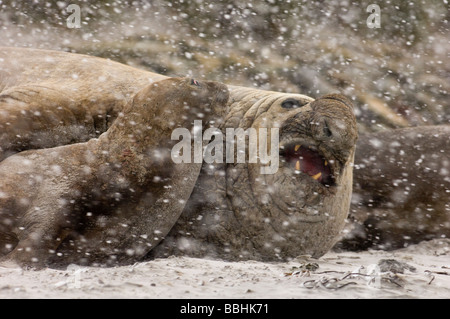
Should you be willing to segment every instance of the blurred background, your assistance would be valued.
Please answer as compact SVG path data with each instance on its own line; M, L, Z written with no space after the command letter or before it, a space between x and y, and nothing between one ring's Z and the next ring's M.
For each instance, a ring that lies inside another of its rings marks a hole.
M450 87L450 41L448 0L394 1L281 1L189 0L167 1L163 0L49 1L38 0L26 1L0 0L0 45L52 49L93 55L111 59L139 68L167 75L190 76L250 87L287 92L302 93L315 98L327 93L340 92L351 98L355 103L360 132L376 131L388 128L450 123L449 91ZM370 28L367 22L374 22L367 8L371 3L380 7L380 28ZM70 28L70 23L76 22L72 14L77 12L66 10L73 3L80 8L79 28Z

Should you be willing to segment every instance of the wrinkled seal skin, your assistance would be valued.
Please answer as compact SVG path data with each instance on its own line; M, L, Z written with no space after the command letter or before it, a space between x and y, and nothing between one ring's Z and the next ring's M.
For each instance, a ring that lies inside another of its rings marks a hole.
M304 95L280 93L232 86L228 86L231 95L224 114L213 121L223 132L227 128L280 128L281 149L304 144L326 157L332 167L333 185L325 185L304 173L298 174L288 162L281 160L279 170L274 175L260 175L260 164L224 164L204 165L181 217L162 245L153 251L155 256L180 253L196 256L216 256L231 259L248 258L270 260L290 259L302 254L308 254L319 257L332 247L348 213L352 188L352 164L357 136L355 119L350 101L340 95L329 95L315 100ZM161 75L135 70L101 59L49 51L2 48L0 52L1 106L2 116L0 124L6 138L0 141L4 157L29 148L41 148L82 141L105 130L111 122L103 120L109 116L113 119L141 84L145 86L150 82L165 79ZM111 221L103 225L101 220L90 227L94 230L100 228L115 245L85 257L86 247L96 245L87 234L75 244L75 239L65 241L57 248L66 261L80 262L79 257L83 255L86 262L100 261L110 255L117 259L127 259L122 249L132 242L134 246L128 251L131 258L138 259L145 250L151 250L157 243L141 237L152 237L147 233L141 234ZM175 183L182 183L187 172L180 172L170 176L179 176L167 185L173 188L163 192L163 185L148 190L149 200L135 204L147 211L155 211L153 201L160 201L171 194ZM155 230L158 241L167 234L164 230L172 228L173 224L161 216L160 223L149 228ZM50 210L56 205L51 193L47 192L38 207L47 205ZM85 201L87 205L96 205L89 212L95 215L94 209L106 207L78 194L76 198ZM63 101L58 88L64 92L70 87L75 93ZM186 113L180 112L165 121L178 123L180 115ZM99 176L109 181L111 172L102 170ZM127 206L134 201L122 196L121 204ZM73 157L71 152L62 154L67 162ZM50 157L51 150L41 150L39 154ZM150 218L142 218L147 225L157 222ZM86 127L89 132L77 132L79 127ZM156 121L149 118L147 125L154 126ZM22 117L16 112L16 108L25 111ZM103 119L102 125L95 124L97 119ZM286 102L292 103L292 108L284 107ZM28 220L34 224L34 212ZM59 107L70 111L58 113ZM149 138L149 148L156 141ZM18 171L19 167L11 167L9 171ZM157 216L169 213L169 208ZM86 217L80 227L86 227ZM101 193L113 195L109 190ZM99 114L96 105L102 106ZM93 163L100 162L94 156ZM64 122L68 115L71 121Z
M295 174L294 169L282 160L277 174L259 175L260 166L256 164L226 164L211 166L205 165L186 209L163 243L154 249L151 254L158 257L174 254L185 254L198 257L219 257L229 259L286 260L305 253L319 258L332 247L347 218L352 188L352 166L357 136L356 123L351 102L341 95L331 94L310 102L304 100L301 107L287 110L280 106L286 100L300 97L282 93L266 92L242 88L232 90L231 110L225 119L225 127L242 128L280 127L280 148L290 145L309 145L319 150L326 158L334 160L335 185L330 187L324 186L305 174Z
M0 225L0 245L2 249L11 248L3 259L25 266L40 267L47 264L73 262L115 264L141 258L165 236L178 218L187 202L200 172L201 164L176 164L171 161L170 154L173 143L171 133L175 127L190 128L194 118L201 112L206 122L223 116L228 98L228 90L225 85L214 82L191 83L192 79L174 78L154 83L139 91L106 133L87 142L47 149L25 151L10 157L0 163L0 214L2 221Z
M426 126L385 131L360 137L355 158L354 191L351 209L351 231L340 243L338 247L355 250L366 249L370 247L388 249L398 248L432 238L450 238L450 126L441 126Z

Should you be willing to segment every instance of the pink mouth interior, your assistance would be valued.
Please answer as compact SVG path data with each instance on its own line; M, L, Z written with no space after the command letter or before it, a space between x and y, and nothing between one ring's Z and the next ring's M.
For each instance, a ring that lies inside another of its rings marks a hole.
M331 186L334 182L331 170L330 164L322 155L306 146L297 145L293 145L286 148L284 154L286 160L295 171L299 173L301 172L306 174L324 185Z

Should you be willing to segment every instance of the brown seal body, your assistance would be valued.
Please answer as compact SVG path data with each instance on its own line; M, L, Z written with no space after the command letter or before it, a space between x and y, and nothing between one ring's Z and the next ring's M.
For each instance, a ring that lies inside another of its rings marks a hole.
M141 258L167 234L181 213L192 191L201 168L201 164L174 164L170 158L172 130L178 127L190 128L197 113L203 113L205 121L222 117L228 97L228 90L224 85L214 82L199 82L181 78L174 78L152 84L139 91L106 133L87 142L47 149L26 151L9 157L0 163L0 218L0 246L4 255L3 259L24 265L37 267L50 263L88 263L113 264Z
M32 201L38 212L44 208L65 211L64 216L84 208L79 221L59 215L60 228L70 230L65 236L53 234L27 236L28 242L23 241L12 254L18 253L30 246L49 248L39 243L50 238L57 247L50 247L51 259L73 262L99 263L139 259L144 252L151 250L158 256L178 253L196 256L212 256L231 259L249 259L280 260L307 254L319 257L331 248L342 228L349 209L352 184L352 164L357 133L355 119L350 101L340 95L328 95L316 100L300 94L289 94L229 86L230 94L225 114L215 114L214 124L225 136L227 129L254 129L258 138L265 136L271 142L272 129L279 129L280 149L270 146L267 151L275 154L280 166L270 174L261 174L262 162L225 162L205 163L196 182L189 165L177 166L172 176L172 184L152 183L144 187L143 195L137 201L134 189L121 180L109 165L105 167L101 155L90 150L82 159L90 162L87 173L77 172L77 176L94 175L96 181L107 181L107 187L102 184L89 188L96 190L88 196L69 183L66 188L57 186L70 195L58 201L58 194L52 186L42 193L39 203ZM0 121L7 142L1 142L5 155L32 147L40 148L87 140L90 136L70 129L72 125L93 128L100 134L111 122L97 125L91 119L97 105L111 105L96 118L116 117L128 96L132 95L136 87L165 78L159 75L116 65L106 60L71 54L48 51L16 49L1 49L9 54L3 55L3 65L0 69L2 88L0 109L7 110ZM47 185L54 177L41 173L79 165L81 146L74 145L52 155L53 150L33 151L43 158L60 158L62 163L45 160L53 165L42 167L31 166L22 175L37 176L35 183L42 181ZM135 153L132 148L111 154L107 161L119 161L124 170L131 169L132 176L140 176L147 171L148 163L129 162L128 157ZM188 108L164 118L145 117L147 127L176 124L189 114L205 121L204 112L191 114ZM12 164L18 161L33 162L28 152L6 159L4 172L20 172L21 168ZM71 118L73 122L65 122L66 115L57 113L60 108L70 107L84 116ZM166 170L155 158L157 172L153 171L155 181L165 180ZM159 154L157 145L160 135L147 139L149 152ZM30 224L38 224L39 214L28 210L23 220ZM61 101L58 92L65 93L68 86L78 93L70 100ZM12 110L26 108L26 114L41 114L36 118L28 116L21 120ZM102 78L95 76L96 70L110 76L97 91L96 86ZM21 71L11 72L11 54L14 53ZM173 217L179 215L181 206L185 207L179 222L166 237L174 222ZM4 191L5 208L9 203L11 191ZM10 230L8 214L3 214L4 227ZM67 139L59 140L54 129L64 132ZM41 98L35 101L24 97L34 92ZM20 253L18 259L30 260L28 254ZM165 244L153 249L163 236ZM70 175L63 171L58 183ZM65 222L76 223L76 232ZM195 189L189 198L182 197L192 190L195 183ZM116 187L125 187L128 192L115 191ZM178 198L183 205L174 205L173 198ZM14 201L30 203L15 196ZM83 183L84 178L68 178ZM115 218L117 212L128 219ZM89 66L80 70L81 61ZM108 217L112 203L114 214ZM31 136L28 143L21 136ZM8 128L12 122L17 131ZM96 144L95 140L90 140L86 145ZM248 160L249 144L245 151ZM115 121L112 132L118 127ZM200 164L193 166L200 171ZM36 121L42 125L30 125Z
M31 49L0 47L0 160L19 151L52 147L86 141L99 135L107 130L128 102L140 90L151 83L167 77L134 68L115 62L99 58L62 52Z
M415 127L386 131L362 136L358 142L355 160L354 191L350 215L353 229L339 245L348 249L365 249L369 247L392 249L429 239L450 237L450 125Z
M162 243L151 252L152 256L167 256L173 254L183 254L200 257L206 256L230 259L285 260L304 254L320 257L331 248L343 227L349 209L352 187L352 164L357 136L356 125L351 102L339 94L330 94L313 101L301 100L298 96L272 92L258 97L258 91L248 92L247 98L234 101L223 125L228 128L255 129L258 133L263 128L279 128L280 152L279 170L272 174L260 175L261 163L227 163L204 166L189 203L175 226Z

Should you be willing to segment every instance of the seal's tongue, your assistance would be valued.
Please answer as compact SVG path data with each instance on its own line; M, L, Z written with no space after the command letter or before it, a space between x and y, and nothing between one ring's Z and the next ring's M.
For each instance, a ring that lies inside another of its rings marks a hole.
M294 167L296 172L301 172L306 174L312 177L312 178L325 185L330 185L333 183L333 179L330 166L327 160L320 154L316 151L306 146L296 145L295 146L289 147L286 151L286 160Z

